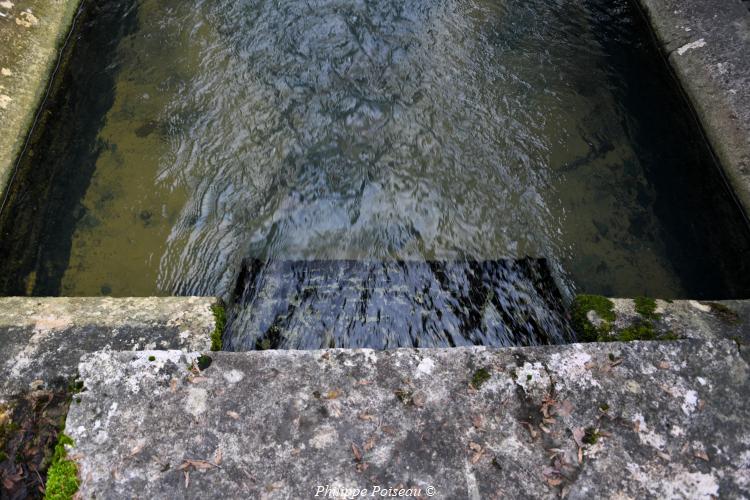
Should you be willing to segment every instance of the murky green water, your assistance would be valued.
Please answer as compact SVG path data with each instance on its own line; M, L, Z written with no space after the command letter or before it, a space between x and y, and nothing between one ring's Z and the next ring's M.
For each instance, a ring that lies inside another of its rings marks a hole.
M136 4L96 2L75 51L56 110L57 136L48 135L25 161L32 171L50 169L76 189L55 186L50 196L19 195L3 218L4 293L102 295L226 294L233 286L243 258L391 260L488 259L546 257L565 295L580 291L624 296L731 297L750 296L749 229L728 196L705 145L634 10L624 1L383 0L379 1L144 0ZM33 228L17 237L9 236L21 226Z

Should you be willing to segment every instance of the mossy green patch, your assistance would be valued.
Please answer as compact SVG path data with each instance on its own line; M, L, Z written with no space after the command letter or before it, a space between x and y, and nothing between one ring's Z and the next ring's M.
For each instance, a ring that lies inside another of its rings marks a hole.
M723 304L715 302L703 302L703 304L709 306L711 309L712 313L728 323L737 324L741 322L741 320L738 314L730 308Z
M638 314L647 319L654 320L658 318L658 314L655 313L657 307L656 300L652 298L646 297L641 296L634 299L635 306L635 310Z
M490 371L485 368L481 368L476 370L473 375L471 381L471 386L478 390L485 382L487 382L491 377Z
M596 444L600 436L600 434L597 429L590 427L585 430L582 440L583 443L590 445Z
M227 320L226 313L226 309L222 302L212 305L211 308L215 322L215 328L211 335L211 351L218 351L222 350L223 344L223 336Z
M614 303L606 297L594 295L578 295L575 299L572 305L571 316L572 325L578 335L578 339L583 342L593 342L606 337L610 332L612 325L616 318L614 310ZM601 321L601 324L595 325L589 320L588 315L589 311L593 311Z
M55 448L50 467L48 471L44 498L52 500L65 500L72 499L78 490L79 485L77 464L67 458L66 445L72 446L74 444L71 438L60 432Z
M148 357L148 360L152 362L156 360L156 357L152 355Z

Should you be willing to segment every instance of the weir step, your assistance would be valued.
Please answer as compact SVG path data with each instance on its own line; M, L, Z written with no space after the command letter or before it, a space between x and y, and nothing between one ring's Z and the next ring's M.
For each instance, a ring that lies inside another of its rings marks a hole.
M274 260L268 262L249 260L245 262L229 312L229 320L223 346L226 350L348 348L446 347L480 345L498 346L554 344L571 342L574 338L561 296L544 259L524 259L433 261Z

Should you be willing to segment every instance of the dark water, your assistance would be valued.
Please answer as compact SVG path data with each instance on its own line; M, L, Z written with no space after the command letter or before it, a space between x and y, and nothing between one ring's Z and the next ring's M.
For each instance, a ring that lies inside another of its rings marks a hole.
M230 297L245 260L304 261L414 262L492 262L544 258L564 298L582 292L621 296L647 295L668 298L735 298L750 297L750 230L728 193L695 123L637 13L627 1L476 0L288 1L243 0L106 2L94 0L52 104L50 118L22 163L9 208L0 215L0 290L6 294L57 295L143 295L204 294Z

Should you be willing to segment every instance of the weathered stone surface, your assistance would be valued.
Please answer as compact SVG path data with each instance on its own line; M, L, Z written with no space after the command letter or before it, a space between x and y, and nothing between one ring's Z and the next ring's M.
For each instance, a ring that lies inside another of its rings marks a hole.
M737 497L750 495L750 408L748 404L748 367L732 341L680 341L665 343L619 343L499 349L473 348L380 351L354 350L212 353L213 363L199 374L186 368L195 355L176 352L93 353L85 356L79 367L86 388L68 414L66 430L77 443L72 453L80 467L83 498L313 498L319 486L362 488L387 487L421 488L424 497L433 486L437 498L552 498L564 493L570 498Z
M214 319L210 308L216 299L196 297L142 298L41 298L9 297L0 299L0 399L38 387L57 388L68 383L76 373L81 354L99 350L174 349L194 350L209 349L210 335L214 328Z
M750 15L746 2L740 0L710 1L702 0L639 0L670 63L696 111L710 142L720 161L733 189L744 207L746 214L750 214L750 110Z
M80 0L8 0L0 2L0 85L0 121L3 125L0 134L0 200L10 177L15 160L22 147L40 102L45 92L48 79L57 59L59 48L66 36Z

